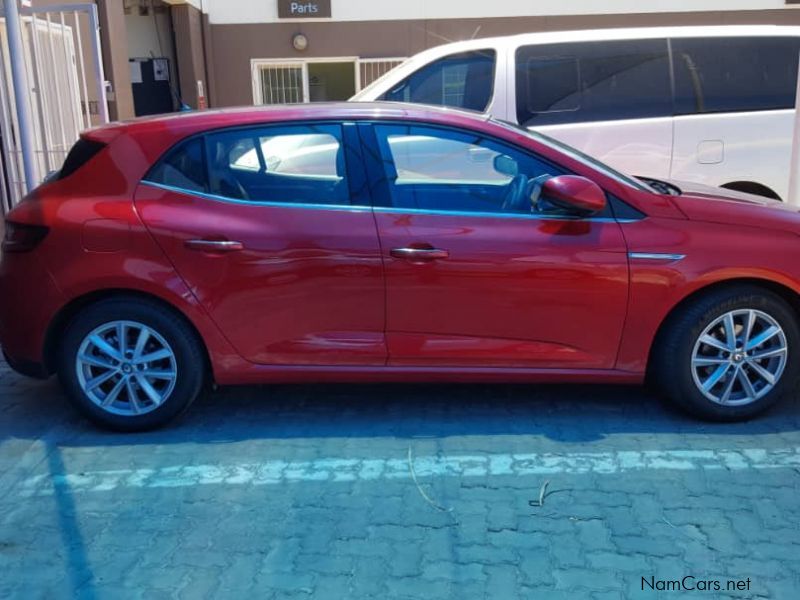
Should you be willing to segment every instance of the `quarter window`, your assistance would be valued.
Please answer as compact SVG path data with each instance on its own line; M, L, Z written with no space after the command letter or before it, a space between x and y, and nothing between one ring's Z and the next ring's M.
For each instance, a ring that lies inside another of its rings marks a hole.
M341 130L338 125L316 125L312 126L271 127L248 129L240 129L209 134L206 141L208 156L210 193L234 199L261 202L330 204L349 204Z
M206 169L204 161L203 142L201 138L194 138L177 146L168 152L151 170L145 178L145 180L191 192L204 192L208 189Z
M485 111L492 97L493 92L496 55L493 50L480 50L447 56L421 68L381 97L384 100L440 105L479 111Z
M675 77L675 106L677 114L688 114L733 111L788 109L794 108L800 41L796 38L767 37L763 38L679 38L671 40Z
M516 51L516 91L517 117L519 125L530 126L564 123L668 116L672 115L672 98L667 40L632 40L558 44L533 45L521 47Z
M424 126L388 125L376 125L375 129L386 174L391 205L396 208L483 213L508 213L559 212L545 203L532 204L531 196L536 196L541 189L541 185L548 177L563 174L563 170L516 148L474 135Z

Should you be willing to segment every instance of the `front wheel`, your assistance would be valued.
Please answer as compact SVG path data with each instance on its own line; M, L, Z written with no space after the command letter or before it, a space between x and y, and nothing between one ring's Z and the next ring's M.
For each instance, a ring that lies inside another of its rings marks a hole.
M59 378L72 404L83 414L95 423L108 428L124 431L139 431L161 426L178 415L198 396L203 383L204 359L199 340L189 325L178 315L156 303L137 298L116 298L98 302L84 309L68 326L60 346L58 361Z
M714 292L700 298L686 307L667 323L654 351L653 378L658 390L680 406L701 417L721 421L744 420L764 411L793 390L798 378L798 360L800 356L800 333L795 312L782 298L766 290L749 286L738 286Z

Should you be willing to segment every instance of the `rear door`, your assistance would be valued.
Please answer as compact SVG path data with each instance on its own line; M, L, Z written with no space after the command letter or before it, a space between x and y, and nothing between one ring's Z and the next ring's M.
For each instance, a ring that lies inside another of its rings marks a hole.
M423 366L613 369L627 305L628 275L626 248L619 225L608 213L591 218L577 218L541 201L535 212L529 198L543 178L564 173L562 169L521 149L470 132L415 124L361 125L363 138L372 150L367 153L376 205L374 210L386 269L388 364Z
M672 94L668 45L666 39L645 39L641 40L618 40L526 45L516 49L514 82L515 116L519 124L545 133L581 150L626 173L668 178L672 151Z
M271 125L217 131L188 140L169 152L138 187L135 202L140 216L205 308L241 355L254 363L312 365L385 365L386 355L384 336L384 285L378 239L367 192L355 125L335 123Z

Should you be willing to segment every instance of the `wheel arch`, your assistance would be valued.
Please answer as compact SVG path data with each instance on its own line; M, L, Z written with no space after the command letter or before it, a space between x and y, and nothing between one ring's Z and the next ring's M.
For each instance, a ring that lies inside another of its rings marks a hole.
M719 186L722 188L761 196L772 199L783 201L783 200L773 189L763 184L752 181L732 181Z
M74 298L62 307L50 322L45 335L43 358L45 368L48 374L54 373L56 369L57 355L57 341L75 316L88 307L101 301L119 298L136 298L157 304L175 314L176 318L181 319L193 332L201 348L205 363L206 373L212 373L213 369L208 347L204 338L195 324L176 306L160 297L150 293L139 290L122 288L115 288L92 291Z
M678 314L687 306L708 294L716 292L726 288L731 288L743 285L755 286L771 292L780 297L788 303L800 320L800 293L785 285L771 280L751 277L742 278L728 279L711 283L691 292L672 307L660 324L650 346L648 354L646 377L649 381L651 377L651 371L655 354L655 350L658 346L664 333Z

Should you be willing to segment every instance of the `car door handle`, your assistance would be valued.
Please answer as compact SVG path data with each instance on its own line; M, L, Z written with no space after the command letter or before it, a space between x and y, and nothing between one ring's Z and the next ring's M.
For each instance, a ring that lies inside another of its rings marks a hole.
M244 245L240 242L236 241L224 240L193 239L185 241L184 245L187 249L215 253L219 253L240 251L244 249Z
M433 248L412 248L407 247L403 248L395 248L390 251L391 256L395 258L416 261L425 261L430 260L445 259L449 257L449 252L445 250Z

